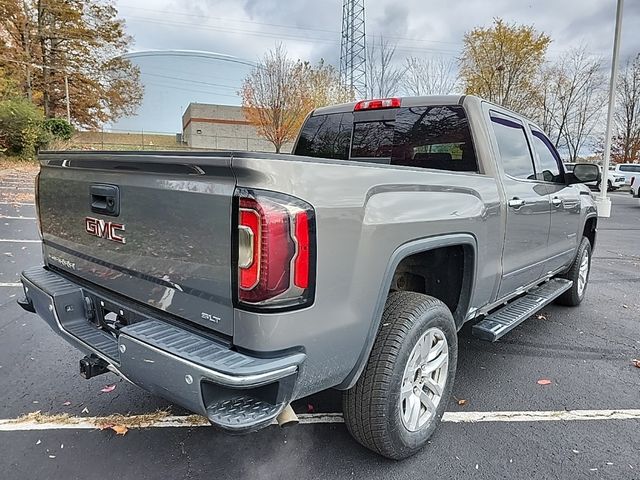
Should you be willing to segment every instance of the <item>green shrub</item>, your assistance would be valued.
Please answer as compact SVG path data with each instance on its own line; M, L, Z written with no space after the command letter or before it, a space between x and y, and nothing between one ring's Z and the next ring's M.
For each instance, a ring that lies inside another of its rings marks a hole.
M33 158L39 149L49 141L50 135L43 127L43 115L35 105L26 99L17 98L0 101L0 150L9 155L15 155L24 158Z
M46 119L44 122L44 128L52 135L54 139L66 140L70 140L74 132L73 126L63 119L57 118L50 119Z

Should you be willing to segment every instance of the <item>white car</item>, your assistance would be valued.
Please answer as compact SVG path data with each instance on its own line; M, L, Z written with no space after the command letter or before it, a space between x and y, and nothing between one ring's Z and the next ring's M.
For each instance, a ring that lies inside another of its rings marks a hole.
M630 191L633 197L636 198L640 198L640 171L639 173L631 178L630 183L631 181L631 186Z
M635 176L636 178L640 177L640 164L634 163L621 163L615 165L614 172L618 175L623 175L625 178L625 185L630 185L631 181L631 178Z
M618 189L624 186L626 181L625 176L614 171L610 170L608 176L608 191L613 191ZM574 163L564 163L566 173L567 172L572 172L573 168L576 164ZM585 184L591 188L599 190L599 182L591 182ZM602 178L603 175L603 169L599 164L600 174Z

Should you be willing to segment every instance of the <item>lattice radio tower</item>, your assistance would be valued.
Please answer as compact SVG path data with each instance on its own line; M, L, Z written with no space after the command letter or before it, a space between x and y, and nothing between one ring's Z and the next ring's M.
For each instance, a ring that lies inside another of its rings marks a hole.
M366 55L365 16L364 0L343 0L343 19L342 26L340 72L343 83L351 88L357 100L367 97Z

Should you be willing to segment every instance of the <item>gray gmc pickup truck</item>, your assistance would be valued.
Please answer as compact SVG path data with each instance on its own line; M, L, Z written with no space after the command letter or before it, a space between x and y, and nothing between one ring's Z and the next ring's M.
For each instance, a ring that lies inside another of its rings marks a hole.
M467 321L474 336L494 342L551 301L577 306L585 295L597 225L596 207L584 182L598 180L598 166L577 164L571 173L565 172L560 157L542 130L526 118L470 95L375 99L317 109L306 118L292 155L237 152L43 152L36 190L44 264L22 272L23 308L39 315L60 335L86 354L79 367L86 379L110 371L149 391L207 417L213 425L235 433L263 428L290 410L289 402L329 388L344 390L344 420L357 442L386 457L400 459L417 452L434 432L451 396L457 361L457 333Z

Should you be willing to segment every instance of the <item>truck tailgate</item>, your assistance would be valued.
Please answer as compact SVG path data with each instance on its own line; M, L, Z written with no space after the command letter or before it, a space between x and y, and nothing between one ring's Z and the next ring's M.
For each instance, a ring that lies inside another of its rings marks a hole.
M235 182L230 158L217 158L186 154L127 154L98 153L41 154L42 165L39 183L39 207L45 260L50 267L65 271L101 287L228 335L233 335L233 316L231 266L231 241L232 205ZM117 204L111 209L107 204L110 199Z

